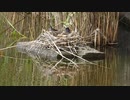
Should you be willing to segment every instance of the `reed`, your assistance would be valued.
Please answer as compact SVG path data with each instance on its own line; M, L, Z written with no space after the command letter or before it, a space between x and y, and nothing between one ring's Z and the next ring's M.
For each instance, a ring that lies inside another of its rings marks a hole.
M117 30L118 26L119 12L1 12L8 20L16 30L27 37L31 40L34 40L41 32L42 28L48 30L50 24L57 29L59 29L63 27L64 26L68 26L73 30L78 30L82 36L86 37L94 30L98 28L100 29L100 33L102 33L102 36L101 34L97 34L96 37L96 44L99 45L105 45L108 43L113 43L117 41ZM4 27L5 26L4 30L5 30L4 32L10 36L9 33L10 33L14 30L5 19ZM92 38L90 41L93 42L94 42Z

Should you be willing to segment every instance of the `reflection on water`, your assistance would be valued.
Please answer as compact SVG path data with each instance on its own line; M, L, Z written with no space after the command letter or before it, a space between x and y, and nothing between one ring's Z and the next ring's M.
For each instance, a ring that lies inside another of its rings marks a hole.
M33 62L31 58L26 55L17 52L16 48L8 50L4 51L0 57L0 85L3 86L7 85L10 86L35 86L39 85L46 86L109 86L116 85L114 86L121 85L130 85L130 61L129 63L130 56L130 52L120 49L110 48L110 47L106 49L105 48L106 56L104 60L96 61L94 62L99 65L98 66L94 65L80 65L80 68L78 69L74 69L70 67L64 66L58 67L56 71L52 72L48 67L37 66L37 64Z

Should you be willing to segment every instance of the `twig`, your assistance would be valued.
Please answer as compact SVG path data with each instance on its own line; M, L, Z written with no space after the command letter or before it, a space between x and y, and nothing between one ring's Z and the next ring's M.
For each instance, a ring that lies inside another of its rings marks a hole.
M0 51L12 48L16 47L16 45L14 46L12 46L0 49Z
M66 50L62 48L59 49L61 49L68 53L73 55L83 60L84 61L89 63L92 64L97 65L93 63L88 61L85 59L77 55Z
M56 67L63 59L63 58L57 62L51 69L57 68Z
M71 62L77 67L79 66L76 64L76 63L64 56L63 56L61 52L54 42L55 41L52 41L52 39L48 36L52 42L58 51L59 52L55 51L64 58ZM48 34L50 34L49 32Z

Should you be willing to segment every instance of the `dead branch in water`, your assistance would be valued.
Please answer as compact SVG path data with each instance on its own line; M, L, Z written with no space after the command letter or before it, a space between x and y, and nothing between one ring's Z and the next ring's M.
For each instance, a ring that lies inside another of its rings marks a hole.
M59 61L52 67L53 69L57 67L57 65L61 63L64 58L66 60L73 64L75 68L78 68L78 64L71 59L65 56L64 54L67 54L77 58L89 64L97 65L83 58L82 56L78 55L82 50L83 49L84 50L88 50L89 52L87 53L92 52L97 52L96 50L89 48L91 47L85 47L87 46L86 42L90 40L85 38L79 35L79 33L77 32L72 31L71 33L65 34L64 35L64 31L60 31L62 32L57 34L58 35L53 35L53 31L47 31L43 30L43 33L40 34L37 39L28 43L25 42L25 48L29 48L26 50L25 50L27 53L37 60L42 61L40 60L41 58L37 55L40 53L44 54L44 53L46 49L47 50L49 50L53 53L50 54L49 55L54 54L55 53L60 56L61 56L61 60ZM97 28L89 37L91 38L92 37L95 35L95 31L97 32ZM34 52L35 51L37 52L36 56L33 56L31 52ZM46 54L44 55L48 55L49 54ZM24 48L22 47L21 47L22 49ZM79 48L83 48L81 49ZM47 53L47 51L45 52Z

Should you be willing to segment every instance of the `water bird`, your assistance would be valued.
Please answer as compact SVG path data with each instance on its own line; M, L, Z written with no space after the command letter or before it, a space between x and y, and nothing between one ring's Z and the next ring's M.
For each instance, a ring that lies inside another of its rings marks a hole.
M60 29L58 30L54 28L50 25L49 32L50 30L52 35L53 34L54 36L58 36L57 35L62 33L62 30Z
M49 29L51 31L59 31L56 29L54 29L51 25Z
M71 33L71 31L67 26L65 29L66 34L67 33Z
M67 27L66 27L61 34L63 35L67 35L71 33L71 30Z

